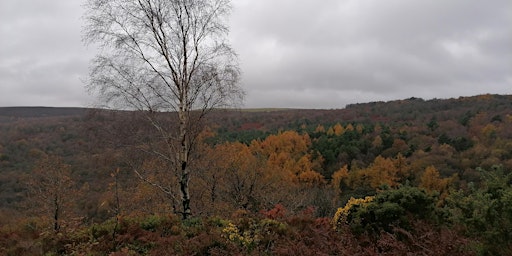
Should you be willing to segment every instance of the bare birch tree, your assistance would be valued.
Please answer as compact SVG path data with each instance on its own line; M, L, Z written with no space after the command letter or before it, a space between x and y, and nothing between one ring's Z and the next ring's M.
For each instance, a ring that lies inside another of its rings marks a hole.
M234 103L240 103L243 97L243 91L238 84L240 73L234 52L227 42L228 28L226 24L231 7L230 0L87 0L85 18L87 22L84 31L84 42L100 45L103 50L93 61L88 87L99 94L103 102L110 107L137 110L144 114L145 118L158 132L159 140L166 150L152 148L146 149L169 164L169 175L175 175L179 183L179 198L182 217L187 218L191 215L189 186L190 174L190 157L200 130L197 126L211 109L229 106ZM143 175L142 170L135 170L140 177L153 184L172 197L177 193L170 188L161 186L157 181L151 181ZM155 117L164 115L175 116L178 124L169 126Z

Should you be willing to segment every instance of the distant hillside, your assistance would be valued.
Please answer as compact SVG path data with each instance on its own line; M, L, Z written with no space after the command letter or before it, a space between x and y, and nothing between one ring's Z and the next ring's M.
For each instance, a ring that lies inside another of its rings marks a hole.
M441 117L450 118L462 117L458 114L464 114L468 111L474 114L485 111L502 111L512 108L512 95L496 95L486 94L474 96L445 99L438 99L424 100L420 98L410 98L402 100L397 100L385 102L373 102L347 105L346 110L356 112L359 120L362 116L368 119L377 119L382 118L387 119L391 118L395 121L402 121L413 120L422 117L429 116L435 114L439 119Z
M512 95L496 95L487 94L474 96L445 99L436 99L426 100L419 98L412 97L407 99L397 100L350 104L343 109L299 109L277 108L261 108L232 110L228 109L215 111L213 115L215 118L223 116L226 117L238 117L245 119L263 118L267 117L275 120L289 115L294 118L298 118L302 117L307 119L311 118L318 122L349 121L375 121L380 119L384 121L399 115L406 119L415 118L420 115L431 114L438 112L470 110L478 112L507 108L512 107ZM92 109L88 108L68 107L0 107L0 117L20 118L51 117L80 116L85 114Z
M43 117L47 117L68 116L73 116L82 115L86 113L87 109L85 108L63 107L0 107L0 117L16 117L20 118Z
M480 112L490 112L496 115L505 115L512 112L512 95L488 95L483 95L445 99L438 99L424 100L420 98L412 98L382 102L375 102L352 104L343 109L271 109L253 109L249 111L242 110L238 111L229 110L217 111L208 116L211 122L226 130L237 130L241 131L248 130L275 131L281 129L296 129L303 125L318 124L330 124L351 122L374 123L419 123L426 123L433 118L439 121L447 120L464 121L459 119L468 119Z

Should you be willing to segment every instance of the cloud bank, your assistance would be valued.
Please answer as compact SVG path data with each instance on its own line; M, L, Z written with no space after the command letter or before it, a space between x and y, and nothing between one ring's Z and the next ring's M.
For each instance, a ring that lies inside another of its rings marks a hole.
M512 94L512 2L505 0L484 1L474 0L421 0L417 1L399 0L325 0L321 1L309 0L234 0L233 5L230 40L238 53L243 75L243 85L247 91L245 107L341 108L350 103L399 99L411 97L434 98L446 98L487 93ZM57 0L48 1L34 0L1 0L0 8L0 106L89 106L94 99L86 92L82 81L87 77L89 61L94 55L94 49L88 49L81 43L82 11L81 1Z

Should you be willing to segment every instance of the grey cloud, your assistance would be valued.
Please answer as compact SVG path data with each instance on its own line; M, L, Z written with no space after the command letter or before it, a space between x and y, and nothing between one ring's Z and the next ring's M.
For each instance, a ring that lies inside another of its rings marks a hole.
M389 0L385 1L377 0L234 0L230 36L234 48L239 54L243 77L243 84L247 91L245 107L276 107L339 108L349 103L396 99L409 97L444 98L489 93L511 94L512 84L512 3L507 0L482 1L478 0ZM81 42L82 12L81 1L59 0L0 0L0 105L25 105L82 106L92 102L81 81L86 78L88 62L94 56L94 49L86 49Z
M4 0L0 5L0 41L0 106L38 105L53 106L86 106L91 100L85 91L81 81L87 74L89 60L93 56L93 52L85 48L81 42L81 20L82 10L80 1L54 0L50 1L28 0Z
M441 98L484 93L510 93L510 73L512 69L511 42L511 4L506 1L485 2L460 0L448 1L411 1L401 0L379 1L306 1L246 1L234 7L250 10L248 15L235 16L233 32L244 36L234 38L234 46L239 49L246 76L244 81L251 90L248 96L248 105L257 104L262 100L251 100L251 95L271 97L264 103L284 105L288 102L293 105L300 98L304 105L323 105L327 102L348 103L361 102L367 99L379 100L409 97Z

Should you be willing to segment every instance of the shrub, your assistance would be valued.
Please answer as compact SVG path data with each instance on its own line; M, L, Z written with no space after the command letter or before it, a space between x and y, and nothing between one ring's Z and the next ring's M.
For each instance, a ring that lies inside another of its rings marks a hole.
M150 215L142 220L140 223L140 227L145 230L150 231L156 231L157 227L162 223L162 219L160 216L154 215Z
M362 203L357 203L357 201L353 201L351 206L347 209L340 210L340 216L346 215L346 221L356 233L360 233L368 231L377 234L382 230L392 233L393 227L397 227L409 229L409 221L412 219L426 219L434 221L439 220L440 214L436 211L435 204L435 198L427 193L423 190L415 187L403 186L396 189L383 191L376 195L374 199L368 202Z
M511 255L512 249L512 172L506 173L501 166L495 166L492 171L479 170L484 180L481 188L477 189L473 188L468 191L457 191L447 198L447 207L452 214L452 221L457 224L465 227L467 236L480 239L481 243L474 246L482 255Z
M336 228L342 224L347 223L348 217L349 214L352 208L359 207L364 207L375 198L372 196L368 196L364 198L355 198L351 197L345 205L344 207L340 208L337 210L333 219L333 223L335 227Z

